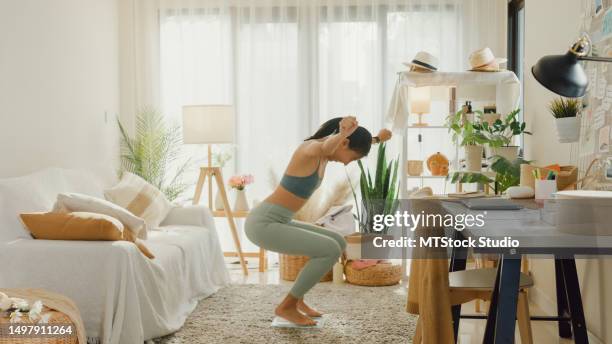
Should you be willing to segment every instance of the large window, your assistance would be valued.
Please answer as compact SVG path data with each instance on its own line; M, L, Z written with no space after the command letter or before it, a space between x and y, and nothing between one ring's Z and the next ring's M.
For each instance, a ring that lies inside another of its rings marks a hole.
M418 50L426 50L440 57L442 69L456 70L462 67L462 42L457 37L461 23L461 2L431 5L391 5L374 0L366 5L270 6L231 6L204 8L165 8L160 12L162 111L171 118L179 122L182 104L235 103L237 110L237 141L235 158L230 168L237 172L253 173L258 181L249 193L257 198L263 197L272 187L266 181L272 169L277 175L282 172L293 148L328 118L352 114L357 116L361 124L375 132L383 126L385 112L398 72L407 68L401 64L410 60ZM337 173L345 174L341 167Z

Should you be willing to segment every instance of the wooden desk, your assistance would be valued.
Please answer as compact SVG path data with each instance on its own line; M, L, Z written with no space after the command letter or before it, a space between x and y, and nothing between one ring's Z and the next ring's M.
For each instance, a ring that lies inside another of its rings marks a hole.
M588 343L587 331L575 262L575 255L612 255L612 237L579 236L560 232L541 217L540 209L523 209L516 211L487 211L487 225L483 228L467 228L462 231L451 230L456 239L471 238L477 240L481 237L499 238L510 235L522 241L519 248L474 249L474 252L495 253L500 255L496 281L489 310L483 343L514 343L516 312L522 254L554 255L557 292L558 315L554 317L532 317L533 320L558 321L559 336L566 338L574 338L575 343ZM467 249L455 248L452 250L450 270L453 271L465 269ZM462 203L445 201L442 206L449 214L475 214L483 212L468 210ZM457 335L461 306L454 306L452 311L455 324L455 333Z
M243 252L243 257L254 257L259 259L259 272L263 272L267 269L268 265L267 257L265 249L261 248L260 247L259 252ZM246 218L250 211L232 211L233 218ZM213 210L212 213L214 217L227 217L225 210ZM224 254L225 257L239 257L239 253L235 251L225 251Z

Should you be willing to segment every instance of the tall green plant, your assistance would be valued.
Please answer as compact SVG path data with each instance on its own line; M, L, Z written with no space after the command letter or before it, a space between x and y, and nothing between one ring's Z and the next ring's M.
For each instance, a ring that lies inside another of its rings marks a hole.
M121 170L136 174L162 191L170 201L174 200L189 186L182 181L182 176L192 161L189 159L179 163L182 140L180 126L168 126L160 113L154 109L145 108L136 115L135 134L131 137L119 119L117 119L121 135ZM171 173L173 166L177 166L175 172Z
M378 151L376 169L373 180L369 169L364 168L363 163L360 161L357 162L361 172L359 186L360 190L361 202L358 201L356 192L350 182L357 211L355 216L359 223L359 230L363 233L379 233L386 234L390 228L385 227L382 231L373 231L374 216L378 214L384 215L394 213L397 209L399 204L398 197L399 193L398 172L399 159L395 159L387 163L386 154L386 145L382 142L378 147Z

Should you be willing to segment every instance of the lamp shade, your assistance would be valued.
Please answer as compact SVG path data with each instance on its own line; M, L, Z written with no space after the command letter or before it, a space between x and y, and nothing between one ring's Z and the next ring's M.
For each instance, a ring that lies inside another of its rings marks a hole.
M431 94L431 87L418 87L412 89L410 96L411 101L410 104L411 109L411 113L421 114L430 112Z
M582 66L579 62L579 57L574 53L569 51L564 55L551 55L542 57L532 68L532 74L538 82L551 91L559 95L572 98L581 97L585 94L588 84L588 79Z
M183 107L183 143L188 144L207 144L230 143L234 142L234 133L235 123L233 106L229 105L189 105Z

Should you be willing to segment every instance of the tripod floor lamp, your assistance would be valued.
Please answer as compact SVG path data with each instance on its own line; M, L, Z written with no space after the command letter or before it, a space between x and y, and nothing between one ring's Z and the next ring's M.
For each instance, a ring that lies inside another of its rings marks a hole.
M237 230L233 213L229 203L220 167L212 166L212 153L211 144L234 143L234 131L235 127L234 110L231 105L191 105L183 107L183 142L186 144L208 144L208 161L207 166L200 167L200 172L193 200L193 204L198 204L200 200L204 185L208 177L208 206L214 214L213 206L212 185L214 180L216 184L222 199L225 214L224 215L227 219L242 269L244 274L248 276L248 271Z

